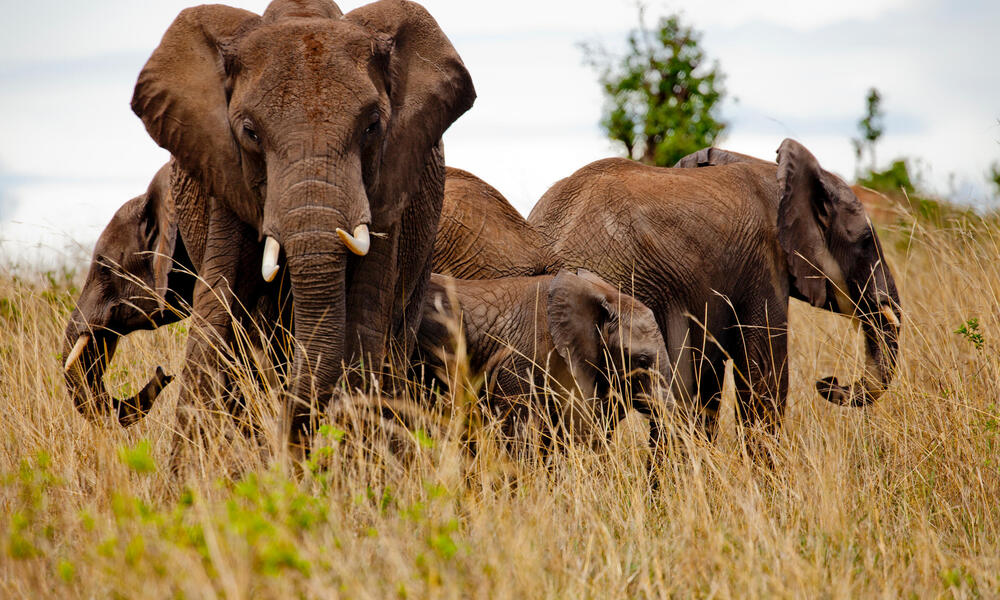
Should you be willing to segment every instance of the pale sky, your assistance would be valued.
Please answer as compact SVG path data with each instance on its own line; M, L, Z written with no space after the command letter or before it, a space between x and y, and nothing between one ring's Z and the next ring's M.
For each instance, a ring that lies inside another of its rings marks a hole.
M649 1L647 21L680 9L686 21L704 33L703 46L724 70L729 97L721 113L731 123L721 146L770 159L783 138L794 137L811 149L825 167L851 178L855 163L851 143L869 86L882 91L887 130L878 148L880 166L901 155L917 160L927 188L962 202L992 207L984 176L991 161L1000 160L1000 83L994 62L1000 55L1000 2L989 0L840 0L834 3L777 0L689 2ZM168 155L149 138L128 105L138 71L178 11L193 3L181 0L106 0L94 3L64 0L36 0L8 8L0 30L0 265L36 259L55 261L86 252L117 207L142 191ZM579 42L601 42L614 50L637 20L632 1L509 0L503 3L462 0L427 0L424 4L437 19L465 61L479 92L475 106L445 134L446 163L472 171L495 186L524 214L551 184L591 161L621 153L599 130L602 100L595 74L583 64ZM234 5L261 13L267 2L250 0ZM363 3L341 2L344 13Z

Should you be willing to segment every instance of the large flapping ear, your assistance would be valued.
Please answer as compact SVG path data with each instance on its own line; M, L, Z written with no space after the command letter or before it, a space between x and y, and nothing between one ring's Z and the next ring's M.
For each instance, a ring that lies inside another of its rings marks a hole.
M556 349L573 371L578 380L584 377L592 379L600 362L603 345L600 338L600 329L612 317L615 309L608 301L605 293L589 281L567 270L560 270L550 285L547 308L547 317L551 336Z
M863 207L844 182L834 175L823 170L814 156L795 140L785 139L778 150L778 166L777 177L780 196L778 211L778 240L786 254L789 271L799 292L814 306L822 307L828 304L827 278L839 287L845 286L844 265L839 265L830 249L832 245L847 246L853 243L869 225Z
M432 16L421 5L404 0L379 0L350 12L344 17L370 30L385 43L381 45L389 52L386 85L391 107L385 142L386 154L380 173L379 187L383 193L398 193L411 186L414 176L444 132L454 121L472 106L476 96L471 77L457 52Z
M709 147L688 155L679 160L674 166L674 168L694 168L710 166L718 166L735 163L747 163L745 162L768 164L774 164L767 161L747 155L714 147Z
M164 308L170 272L174 266L174 256L177 244L178 230L177 216L171 192L171 177L172 165L169 161L155 175L146 193L146 205L143 211L143 218L147 239L147 247L152 253L152 274L154 286L161 309Z
M229 126L225 63L223 48L236 37L253 28L261 20L256 14L222 5L202 5L182 11L168 29L140 73L135 88L131 105L135 114L141 118L148 132L157 144L171 152L182 167L208 185L211 195L236 203L249 202L250 192L244 181L239 148Z

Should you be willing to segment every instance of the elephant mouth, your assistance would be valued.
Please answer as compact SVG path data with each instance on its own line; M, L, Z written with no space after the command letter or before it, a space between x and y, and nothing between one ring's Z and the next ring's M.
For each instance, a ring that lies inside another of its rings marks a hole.
M166 373L160 365L156 367L154 374L135 395L120 398L110 393L103 381L106 370L114 356L120 336L113 333L109 335L106 328L91 328L76 336L74 344L65 355L64 374L68 388L78 411L92 421L116 420L121 427L128 427L142 420L150 411L159 395L175 377ZM69 344L74 338L67 334L64 348L69 348Z
M335 233L348 250L355 255L363 257L368 254L371 244L371 236L384 237L384 234L370 233L366 222L355 227L353 233L349 233L345 230L339 227L335 229ZM281 251L281 245L275 237L270 235L266 237L261 266L261 274L264 280L269 283L273 281L279 269L278 259Z

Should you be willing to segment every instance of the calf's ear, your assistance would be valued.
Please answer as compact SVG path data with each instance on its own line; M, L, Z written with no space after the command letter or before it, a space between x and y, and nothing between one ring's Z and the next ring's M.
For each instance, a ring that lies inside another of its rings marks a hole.
M591 282L567 270L561 270L553 280L549 290L547 313L550 333L556 350L569 366L583 389L585 385L592 385L600 361L602 349L601 332L603 325L613 318L615 309L607 299L606 294Z

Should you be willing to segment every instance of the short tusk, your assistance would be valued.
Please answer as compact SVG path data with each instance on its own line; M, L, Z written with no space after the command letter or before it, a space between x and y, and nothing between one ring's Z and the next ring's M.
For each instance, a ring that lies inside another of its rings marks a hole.
M889 323L896 328L900 328L900 320L891 308L887 305L881 305L881 313L885 320Z
M355 227L353 236L340 228L335 229L337 234L350 251L359 256L364 256L368 253L370 246L370 237L367 224L362 224Z
M268 236L265 242L261 271L263 278L266 282L272 282L279 268L277 263L280 250L280 245L275 238Z
M68 372L77 361L83 352L90 340L90 335L84 334L79 336L75 344L69 354L64 365L64 371Z

